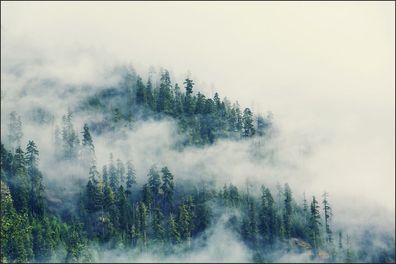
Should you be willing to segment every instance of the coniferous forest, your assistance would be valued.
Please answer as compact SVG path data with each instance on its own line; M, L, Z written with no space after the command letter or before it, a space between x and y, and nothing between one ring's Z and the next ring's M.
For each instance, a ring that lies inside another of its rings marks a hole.
M114 254L115 261L150 261L140 256L157 256L152 261L189 261L192 253L215 244L227 244L231 235L249 255L249 262L309 261L320 262L395 262L394 234L380 233L367 229L363 237L352 236L351 230L337 225L337 210L333 210L332 194L323 191L321 195L295 193L286 181L271 184L225 181L218 185L210 174L200 178L194 173L195 167L184 168L184 173L176 173L165 159L161 164L154 162L145 170L137 170L139 163L150 161L111 152L102 153L97 146L103 136L114 135L122 138L130 131L134 131L147 122L169 121L174 127L173 141L169 148L178 153L188 150L206 150L221 142L248 143L259 147L272 139L276 133L272 114L263 116L216 93L212 96L200 92L190 77L179 83L173 81L167 70L162 70L158 78L151 77L144 79L133 71L125 71L120 81L114 86L93 89L63 112L62 119L56 119L48 110L37 108L28 116L21 116L17 110L7 113L8 119L2 126L7 126L8 133L2 136L1 155L1 261L5 263L24 262L91 262L110 261L111 257L104 259L103 252L125 252L127 257L121 260ZM30 139L24 122L52 126L51 134L43 147ZM41 163L42 157L51 158L54 169L49 171ZM253 159L272 159L267 155L262 156L253 150ZM63 180L55 180L58 173ZM227 255L233 252L215 252Z

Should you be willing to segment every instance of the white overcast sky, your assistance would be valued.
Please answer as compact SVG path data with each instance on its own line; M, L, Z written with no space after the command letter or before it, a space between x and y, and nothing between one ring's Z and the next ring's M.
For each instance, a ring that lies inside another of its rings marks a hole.
M312 162L311 169L321 174L329 189L348 188L358 196L362 193L370 194L378 202L394 209L395 176L395 2L389 2L95 2L1 2L1 19L2 71L12 65L34 62L36 66L46 64L49 73L73 82L95 80L100 67L122 63L131 63L139 70L146 71L150 65L166 67L176 76L184 76L188 71L209 93L216 91L232 100L237 100L244 106L253 106L254 110L263 112L272 111L281 129L287 133L299 133L308 137L319 137L327 143L321 147Z

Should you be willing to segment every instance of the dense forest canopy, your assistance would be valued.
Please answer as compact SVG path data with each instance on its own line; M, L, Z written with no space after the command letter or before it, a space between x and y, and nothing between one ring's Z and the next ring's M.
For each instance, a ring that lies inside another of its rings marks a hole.
M177 175L166 165L153 164L144 174L144 180L138 180L136 166L141 160L133 160L110 153L98 153L94 141L102 135L115 134L135 129L145 120L159 122L167 118L176 124L176 139L171 147L179 151L188 148L206 148L224 139L235 142L251 140L255 146L269 141L274 132L272 115L263 116L220 97L218 93L211 97L195 90L195 82L188 77L180 84L172 82L169 72L163 69L158 79L151 77L145 80L134 72L126 72L117 86L94 90L79 100L73 108L65 109L62 119L57 121L50 142L53 153L44 153L52 156L56 166L74 168L74 172L64 179L72 184L72 188L65 189L60 181L45 180L48 173L40 168L40 147L31 139L24 145L21 138L30 136L24 133L23 118L15 110L9 114L8 127L8 136L2 136L1 153L1 262L95 262L104 260L104 252L122 251L129 257L122 261L132 261L140 256L150 254L171 260L188 260L192 254L206 247L213 247L213 240L228 234L239 243L251 262L272 262L293 260L331 262L395 262L394 234L386 234L367 229L362 241L356 242L348 230L336 226L337 214L333 214L331 199L333 194L324 192L321 197L308 195L300 200L288 183L278 184L276 188L247 182L242 186L232 182L220 187L213 183L210 178L196 179L192 178L194 167L185 169L187 175ZM37 124L55 124L53 114L39 107L28 118ZM76 128L75 117L90 116L81 128ZM107 162L98 164L98 154L108 156Z

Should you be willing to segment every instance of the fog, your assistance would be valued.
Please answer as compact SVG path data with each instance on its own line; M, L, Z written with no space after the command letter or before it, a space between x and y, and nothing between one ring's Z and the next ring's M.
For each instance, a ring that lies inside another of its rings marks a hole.
M126 65L144 76L148 76L150 66L168 68L174 80L180 82L186 75L191 75L197 85L193 88L211 96L217 91L221 95L261 113L273 112L277 134L257 147L255 140L236 142L223 140L203 149L189 147L180 152L171 148L175 140L176 126L173 120L138 122L132 131L126 131L125 136L117 138L111 134L94 137L98 166L105 165L111 151L116 158L131 159L136 167L138 178L142 183L151 164L167 165L177 178L213 179L217 184L232 183L244 188L248 180L273 187L278 183L288 182L299 200L303 193L319 195L325 190L329 192L338 224L357 228L361 225L374 224L394 230L395 218L395 140L395 67L394 2L330 2L314 3L236 2L224 3L195 2L185 3L177 2L53 3L1 2L1 138L8 133L6 124L9 113L14 109L20 113L24 122L24 142L34 138L40 150L41 165L46 177L56 177L61 181L66 174L55 173L59 168L53 168L51 154L54 125L60 125L60 118L84 96L102 87L116 84L120 77L116 67ZM42 106L54 115L54 122L37 129L37 124L30 122L28 116L33 107ZM75 128L81 131L83 122L93 116L81 116L75 118ZM191 261L213 256L219 252L191 255ZM251 158L252 152L259 151L265 157L257 162ZM248 255L241 247L237 259L241 261ZM242 246L236 240L233 249Z

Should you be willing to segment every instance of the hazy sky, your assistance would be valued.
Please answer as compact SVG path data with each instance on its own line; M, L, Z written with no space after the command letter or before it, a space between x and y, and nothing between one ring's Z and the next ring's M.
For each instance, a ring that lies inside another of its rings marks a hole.
M323 143L315 147L316 154L310 162L309 169L320 176L316 179L329 186L330 191L346 187L357 197L364 193L389 208L394 208L395 160L395 2L164 2L72 2L35 3L27 2L1 2L1 26L2 72L16 65L29 64L28 70L40 75L55 76L73 83L98 81L104 68L120 63L132 63L138 71L146 71L150 65L166 67L177 77L182 78L189 70L200 87L209 93L216 91L232 100L239 100L243 106L252 106L257 111L272 111L279 126L284 133L297 134Z

